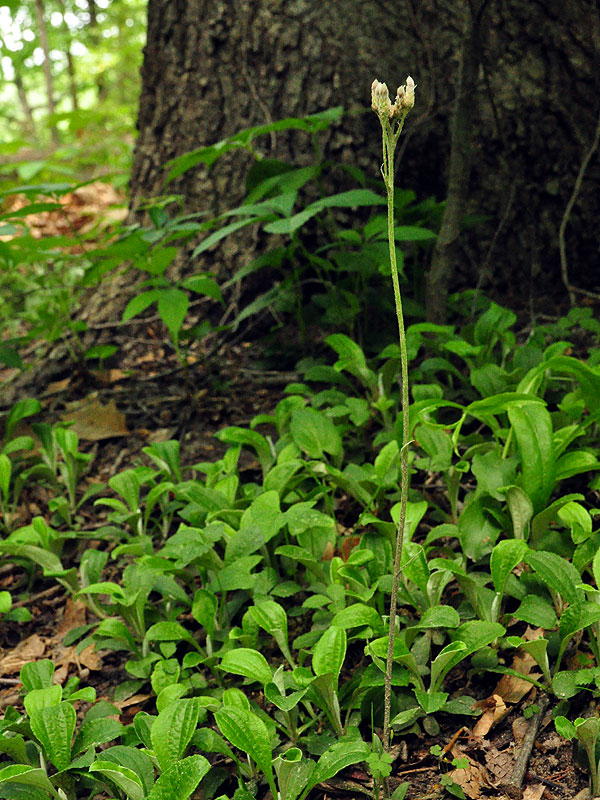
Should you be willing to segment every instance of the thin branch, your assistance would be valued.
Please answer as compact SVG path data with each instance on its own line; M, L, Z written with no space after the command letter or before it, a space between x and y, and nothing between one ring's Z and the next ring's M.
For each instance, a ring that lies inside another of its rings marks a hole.
M582 186L584 176L590 161L598 147L600 143L600 112L597 119L593 141L588 150L584 155L574 186L573 190L566 207L560 225L558 234L562 281L568 292L571 306L575 306L575 294L578 293L595 298L600 299L600 295L586 290L576 288L570 285L565 240L565 231L574 206Z

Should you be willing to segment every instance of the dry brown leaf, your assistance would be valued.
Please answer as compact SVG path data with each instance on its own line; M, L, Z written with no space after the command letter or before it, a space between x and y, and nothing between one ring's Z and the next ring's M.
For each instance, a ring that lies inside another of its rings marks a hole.
M141 704L147 700L151 696L144 694L137 694L130 697L120 701L111 701L115 706L121 710L127 707L134 705Z
M475 761L469 760L468 767L453 770L449 774L452 779L463 791L466 796L472 800L477 800L481 795L481 786L487 783L487 777L486 770Z
M103 657L106 651L96 651L94 645L90 645L79 654L79 663L91 671L99 671L102 667Z
M503 719L510 711L507 707L502 697L497 694L493 694L492 696L482 701L478 701L474 707L483 709L483 713L473 728L473 734L476 736L485 737L493 725Z
M578 792L573 799L574 800L590 800L591 796L591 793L589 787L587 787Z
M33 635L22 641L14 648L0 659L0 675L12 675L18 673L25 664L35 661L44 656L46 649L46 643L36 634Z
M496 747L490 746L486 753L485 758L486 766L496 782L503 783L508 782L514 769L514 758L509 750L499 751Z
M523 717L519 717L514 720L512 726L514 743L518 746L523 740L529 729L531 723Z
M71 382L71 378L67 378L58 381L52 382L48 384L47 391L52 394L59 393L69 388Z
M111 368L112 369L90 370L90 373L98 384L105 386L109 386L128 378L129 376L127 372L121 369Z
M71 598L67 598L65 605L62 619L51 640L53 643L62 642L67 633L76 628L85 625L87 620L86 617L87 609L85 603L81 600L75 600Z
M74 422L72 428L82 440L97 441L108 438L128 436L130 433L126 426L124 415L118 410L113 399L104 407L96 397L92 395L75 404L62 419Z
M177 430L174 426L169 428L158 428L152 431L148 432L147 441L151 443L158 443L170 440L176 435Z
M523 793L523 800L541 800L545 790L545 786L542 784L533 784L526 787Z
M493 694L498 695L503 699L505 703L517 703L530 692L533 687L531 683L521 678L510 675L503 675L494 690ZM516 654L511 664L512 669L525 675L529 675L536 680L540 676L536 673L532 673L532 670L537 667L536 662L530 654L524 652Z

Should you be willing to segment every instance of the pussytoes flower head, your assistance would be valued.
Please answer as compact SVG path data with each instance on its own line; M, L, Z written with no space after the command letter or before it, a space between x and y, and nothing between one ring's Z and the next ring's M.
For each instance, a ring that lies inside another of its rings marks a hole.
M380 116L392 117L393 109L391 102L387 85L375 79L372 84L371 89L372 109Z

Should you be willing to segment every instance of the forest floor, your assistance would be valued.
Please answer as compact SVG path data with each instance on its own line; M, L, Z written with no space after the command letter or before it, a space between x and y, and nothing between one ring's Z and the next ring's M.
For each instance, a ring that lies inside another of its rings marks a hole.
M8 369L0 371L3 393L0 412L5 413L18 398L35 397L44 405L39 422L72 421L80 442L80 450L92 455L85 477L86 483L107 482L118 470L148 462L142 451L149 444L178 438L184 466L219 459L226 448L213 434L227 426L247 426L258 413L272 413L294 375L270 369L261 343L240 341L223 345L208 356L198 347L191 347L185 369L178 363L159 318L150 318L110 331L110 343L118 345L118 365L101 370L75 369L60 348L55 348L36 371L19 375ZM461 727L454 716L439 714L440 730L436 735L421 734L398 737L394 744L393 780L410 782L407 800L422 800L452 796L441 777L450 770L453 757L469 756L469 786L462 786L470 798L518 798L525 800L583 800L589 796L587 771L577 764L572 744L557 734L550 719L551 706L536 715L536 690L523 680L504 676L497 682L468 677L465 670L455 668L445 689L451 694L465 691L487 703L481 718ZM123 667L127 656L110 651L76 653L75 648L62 645L66 633L93 620L85 604L71 599L60 585L39 577L29 586L24 570L8 562L0 568L0 589L10 591L17 605L27 606L32 615L29 623L4 622L0 628L0 710L21 704L19 672L24 663L44 658L52 658L57 670L56 681L75 675L96 688L98 698L112 700L112 690L128 677ZM367 774L354 767L319 788L322 799L371 797ZM21 496L16 525L24 525L48 506L49 490L41 484L31 484ZM106 510L90 501L81 508L76 524L88 534L106 523ZM122 724L130 723L138 711L154 711L154 697L142 693L119 703ZM250 478L259 471L259 463L245 450L241 467ZM515 761L524 767L523 783L514 787ZM76 562L79 553L76 545L70 557ZM430 749L438 744L440 755L433 756ZM94 546L88 537L82 546ZM29 433L27 424L20 432Z
M228 425L247 426L255 414L272 412L293 376L260 369L264 357L259 343L245 343L221 347L206 363L201 357L185 372L165 345L160 322L149 321L132 336L116 332L113 338L123 355L118 368L83 373L46 362L53 379L46 384L42 369L28 387L19 381L19 396L36 396L44 405L43 421L73 420L82 451L93 455L85 481L106 483L117 470L147 462L141 449L153 442L180 439L182 465L218 459L225 448L213 435ZM482 698L496 698L475 723L461 727L453 716L441 715L441 730L436 736L414 735L395 741L393 778L410 783L409 800L449 797L441 783L442 767L465 753L473 765L469 797L507 797L525 800L582 800L589 796L586 771L575 762L572 745L554 731L548 708L540 721L522 713L535 699L535 690L525 681L505 676L495 685L470 681L469 694ZM126 657L108 650L78 657L73 647L63 647L62 640L70 630L91 620L85 604L71 600L59 585L40 579L28 588L24 571L9 564L0 569L0 588L22 598L33 616L29 624L5 623L0 627L0 709L20 703L18 671L25 662L50 657L56 665L59 681L72 674L81 676L83 685L95 686L99 698L111 699L111 691L128 677L123 668ZM361 784L368 776L355 768L322 787L322 797L356 798L370 794ZM48 505L47 489L36 483L23 495L19 510L23 525ZM78 526L89 532L106 523L106 511L90 502L81 508ZM138 694L123 702L121 721L127 725L139 710L153 710L154 698ZM530 755L521 788L510 787L514 757L522 747ZM465 691L466 673L456 668L447 689ZM242 468L250 474L259 470L259 464L248 454ZM437 744L443 755L434 758L429 751ZM526 743L535 730L533 746Z

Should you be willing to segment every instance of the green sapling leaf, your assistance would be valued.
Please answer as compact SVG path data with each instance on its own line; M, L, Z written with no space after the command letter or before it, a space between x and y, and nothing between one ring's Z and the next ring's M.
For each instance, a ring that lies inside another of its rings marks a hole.
M146 795L146 800L187 800L210 769L210 763L201 755L192 755L170 765L157 780L150 792Z
M259 652L255 650L247 648L238 648L227 652L224 656L219 667L221 670L235 674L241 675L253 681L259 682L264 686L271 682L273 678L271 669L263 655Z
M272 766L272 752L268 730L263 721L255 714L249 710L233 706L227 706L215 713L215 719L221 733L232 745L250 756L264 774L272 791L273 797L277 796Z
M185 752L196 729L198 721L200 708L196 698L176 700L161 711L152 726L150 734L154 752L163 771L181 759Z

